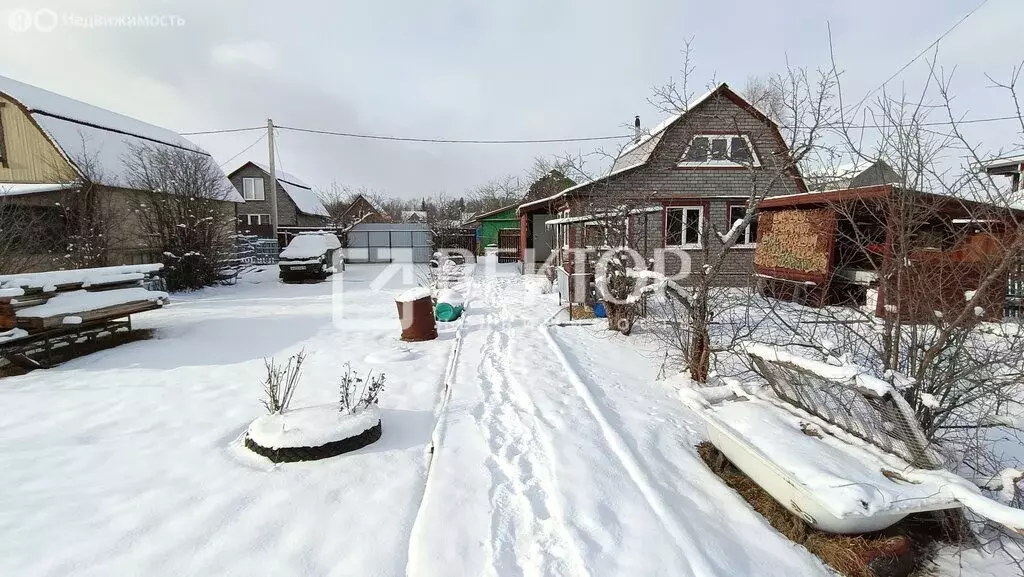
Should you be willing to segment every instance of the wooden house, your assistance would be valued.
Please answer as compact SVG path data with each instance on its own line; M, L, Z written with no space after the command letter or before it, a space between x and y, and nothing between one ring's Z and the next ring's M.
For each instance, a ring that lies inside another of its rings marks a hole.
M267 183L270 179L268 166L252 161L247 161L229 173L228 177L235 189L243 196L245 203L237 206L238 230L270 238L272 232L270 217L271 209L271 202L267 192ZM329 214L323 203L310 186L294 175L275 169L277 204L278 226L316 228L329 224Z
M43 270L54 266L49 252L62 254L67 245L63 206L88 201L92 214L103 214L105 236L103 260L112 265L157 262L162 255L143 231L138 211L155 191L136 188L124 158L143 147L153 151L176 150L210 157L205 150L172 131L5 77L0 77L0 196L12 206L29 213L41 223L36 234L44 237L43 246L31 258L39 263L28 267ZM221 172L222 181L215 201L224 214L224 223L232 223L236 205L243 201Z
M355 196L341 215L339 225L346 228L360 223L373 224L388 223L392 222L391 216L371 198L366 195L359 194Z
M520 205L520 249L526 261L541 262L553 250L555 263L566 267L568 255L576 248L598 249L603 241L587 231L609 211L620 213L622 207L629 207L627 227L631 245L649 258L655 250L669 248L686 254L688 258L668 260L666 275L700 269L710 255L719 255L725 250L717 232L725 232L743 214L753 181L767 183L767 196L807 192L799 172L789 167L789 152L776 123L724 83L692 102L685 111L670 117L645 135L639 128L638 118L636 139L620 153L605 176ZM752 277L756 230L752 227L743 231L740 239L727 255L720 279L724 285L747 285Z

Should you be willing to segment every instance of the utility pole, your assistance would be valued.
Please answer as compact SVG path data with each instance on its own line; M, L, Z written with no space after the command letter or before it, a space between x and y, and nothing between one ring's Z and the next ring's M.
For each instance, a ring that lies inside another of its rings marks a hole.
M270 179L269 188L271 211L271 224L274 239L278 240L278 219L277 184L275 159L274 125L272 119L268 118L267 123L269 150L269 163L268 163Z

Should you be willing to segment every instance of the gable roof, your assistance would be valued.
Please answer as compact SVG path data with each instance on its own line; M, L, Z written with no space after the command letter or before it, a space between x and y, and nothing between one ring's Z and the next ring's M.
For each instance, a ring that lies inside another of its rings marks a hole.
M114 187L127 187L125 159L133 146L168 147L189 151L209 157L209 152L175 132L0 75L0 92L23 109L68 162L84 177L80 166L83 156L95 161L97 174L90 176L97 184ZM242 203L242 198L222 173L225 188L231 195L227 200Z
M355 206L359 199L363 200L382 218L389 221L391 220L391 216L386 212L375 202L367 195L360 193L355 195L349 205L341 215L341 220L344 221L350 212Z
M275 175L280 186L295 204L299 212L308 215L330 217L329 213L324 204L312 189L312 188L297 177L286 172L280 171L275 168ZM269 166L253 161L244 161L241 165L230 172L229 177L234 175L244 167L251 164L269 176L270 172Z
M413 218L422 221L427 219L428 215L427 211L417 210L405 210L401 211L401 221L408 221Z
M518 205L519 211L555 201L569 193L646 165L654 151L669 128L682 119L688 114L719 95L727 98L763 122L767 123L778 134L781 142L778 124L753 104L731 89L724 81L688 104L685 110L672 115L665 119L637 141L622 149L610 168L608 173L596 179L569 187L551 196Z
M730 88L727 83L723 82L697 98L686 106L686 109L669 116L651 130L638 141L624 148L614 162L610 172L620 171L631 166L645 164L669 127L673 125L689 113L719 94L728 98L741 107L747 110L760 120L768 122L777 129L778 125L755 106Z
M470 218L467 222L477 222L490 217L495 216L503 212L504 212L518 208L518 204L512 204L488 211L476 214Z

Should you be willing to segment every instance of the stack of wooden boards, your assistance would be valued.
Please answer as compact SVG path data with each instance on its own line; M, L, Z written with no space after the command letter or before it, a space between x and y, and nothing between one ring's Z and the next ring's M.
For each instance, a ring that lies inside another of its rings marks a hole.
M162 264L146 264L9 275L0 275L0 345L13 340L22 340L44 331L63 329L72 332L78 328L105 321L128 317L132 314L158 308L168 301L166 292L149 290L143 284L162 268Z

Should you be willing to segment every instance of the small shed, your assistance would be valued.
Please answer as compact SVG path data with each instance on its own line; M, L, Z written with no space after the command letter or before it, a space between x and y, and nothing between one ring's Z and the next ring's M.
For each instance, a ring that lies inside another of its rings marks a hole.
M468 224L476 224L478 228L479 247L485 247L493 245L498 247L499 241L499 231L511 229L519 230L520 224L519 219L516 213L517 205L512 205L475 215Z
M1002 269L1001 280L986 287L976 302L985 318L1001 318L1009 271L1004 265L1023 212L974 201L883 185L827 192L799 194L766 199L759 205L758 230L754 264L761 294L812 306L847 305L863 307L879 316L897 313L902 318L924 320L960 313L986 277Z

